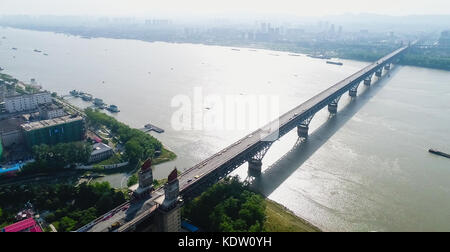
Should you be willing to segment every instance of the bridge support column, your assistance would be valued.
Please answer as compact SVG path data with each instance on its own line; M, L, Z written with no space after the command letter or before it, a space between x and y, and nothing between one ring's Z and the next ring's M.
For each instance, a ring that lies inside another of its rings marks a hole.
M372 77L370 76L371 77L367 77L364 81L364 85L366 86L370 86L371 85Z
M377 70L375 74L378 78L382 77L382 68L378 70Z
M391 68L391 64L390 63L385 66L385 70L390 70Z
M332 114L336 114L337 112L337 103L332 103L328 105L328 111Z
M360 81L359 83L352 87L349 91L349 96L353 98L357 96L357 91L360 84Z
M262 169L262 161L264 157L267 153L273 143L274 142L266 142L252 157L248 159L248 175L252 177L258 177L261 175Z
M308 125L301 124L303 125L298 126L297 129L298 136L301 138L308 138L309 125L308 127Z
M258 177L261 175L262 169L262 160L254 159L253 158L248 161L248 165L249 163L248 171L249 175L253 177Z

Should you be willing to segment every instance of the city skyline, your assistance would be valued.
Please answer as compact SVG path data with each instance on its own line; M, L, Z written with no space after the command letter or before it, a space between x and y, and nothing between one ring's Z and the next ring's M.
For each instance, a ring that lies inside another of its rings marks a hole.
M276 2L265 0L260 1L248 0L244 2L235 0L223 1L192 0L188 1L172 0L165 1L123 0L67 0L63 1L57 0L2 0L2 7L0 11L0 15L71 15L109 15L132 16L145 16L150 15L180 17L193 17L217 15L229 15L252 14L257 15L270 14L277 15L281 14L304 17L348 14L369 13L398 16L415 15L443 15L450 14L450 2L443 0L431 0L425 8L422 2L402 0L396 1L380 0L375 4L354 0L333 1L329 0L307 1L280 0Z

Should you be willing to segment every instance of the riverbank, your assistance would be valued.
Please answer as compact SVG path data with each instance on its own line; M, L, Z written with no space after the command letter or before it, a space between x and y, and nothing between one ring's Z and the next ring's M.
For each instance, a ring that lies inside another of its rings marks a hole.
M265 199L266 207L265 214L266 212L266 220L264 224L264 230L267 232L322 232L319 228L315 226L303 219L297 216L285 207L269 199Z

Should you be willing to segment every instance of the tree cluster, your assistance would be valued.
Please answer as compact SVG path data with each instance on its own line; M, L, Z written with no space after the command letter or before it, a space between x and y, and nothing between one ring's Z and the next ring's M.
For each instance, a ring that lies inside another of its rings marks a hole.
M137 129L130 128L130 127L116 120L116 119L98 111L92 110L91 108L87 108L85 111L88 119L88 123L93 127L99 128L104 125L115 135L118 136L119 140L124 143L126 154L131 163L136 163L140 160L142 160L155 157L155 152L162 150L162 144L155 138L150 135L143 132Z
M69 166L81 163L87 163L92 152L92 146L85 142L73 142L69 143L62 143L51 146L45 144L33 146L32 151L35 162L28 164L23 168L22 172L26 174L27 173L47 171L57 171Z
M12 186L0 189L0 227L15 223L15 214L24 209L24 205L29 201L38 213L42 214L46 211L51 212L45 216L45 220L49 223L53 223L57 230L63 232L67 232L76 230L96 219L103 214L126 201L125 195L120 191L116 191L110 187L108 182L89 184L84 183L77 187L67 184L56 184L50 185L46 184L34 185Z
M265 212L265 201L261 196L250 191L241 183L237 177L224 179L225 181L214 185L200 196L187 204L182 208L182 216L207 231L216 232L262 232L266 217Z

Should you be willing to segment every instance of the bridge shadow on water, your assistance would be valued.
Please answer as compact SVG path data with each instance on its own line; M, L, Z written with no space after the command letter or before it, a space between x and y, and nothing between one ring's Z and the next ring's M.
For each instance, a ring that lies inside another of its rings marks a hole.
M259 178L253 179L250 183L250 188L259 192L266 196L270 195L304 163L344 125L375 95L380 91L383 86L387 84L392 77L398 70L399 67L395 67L380 79L367 88L362 83L358 89L358 96L354 98L334 116L330 116L326 122L309 135L308 140L298 140L292 149L264 171Z

